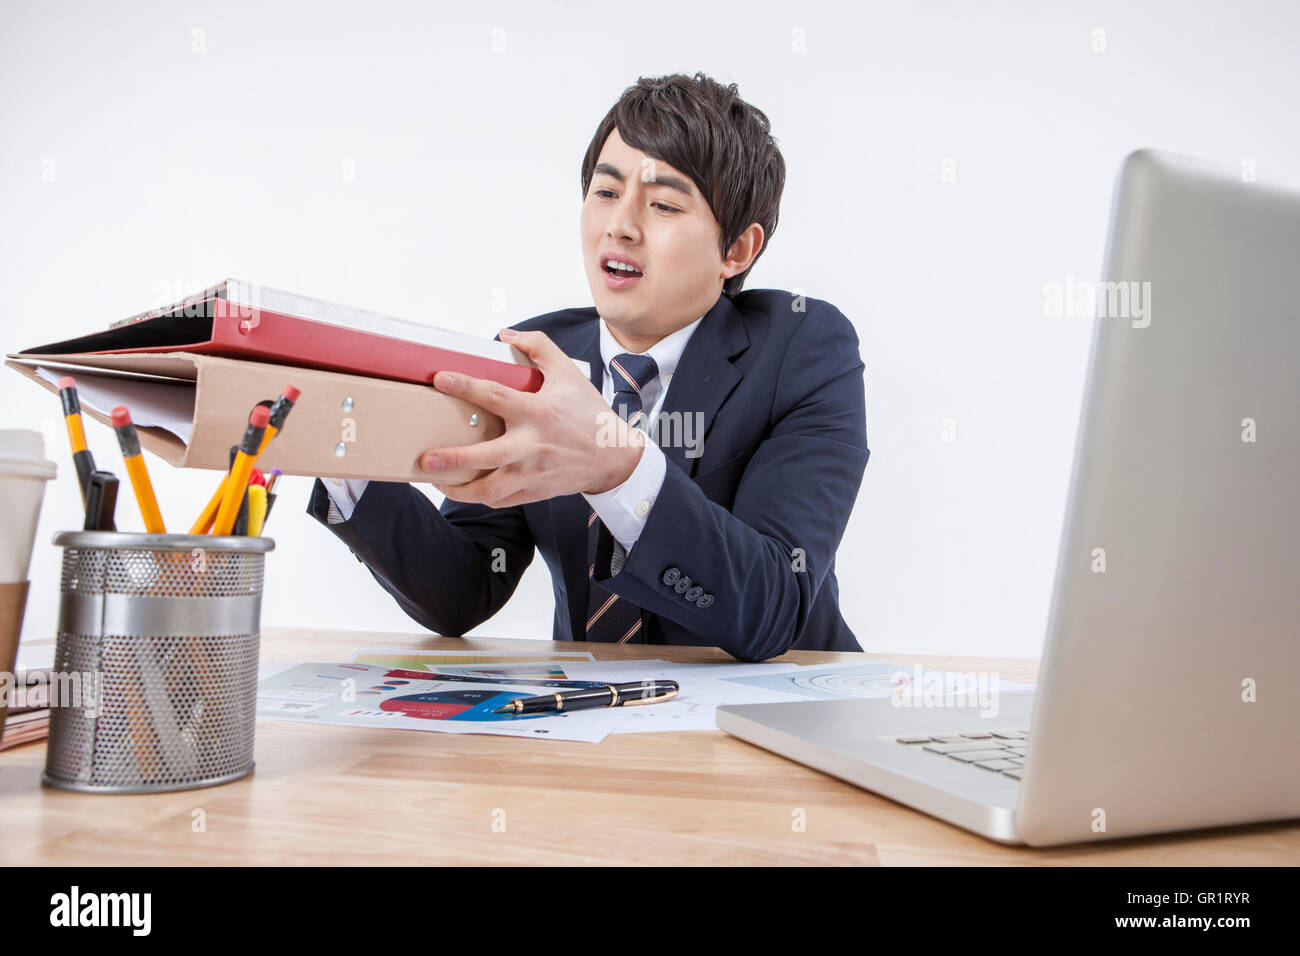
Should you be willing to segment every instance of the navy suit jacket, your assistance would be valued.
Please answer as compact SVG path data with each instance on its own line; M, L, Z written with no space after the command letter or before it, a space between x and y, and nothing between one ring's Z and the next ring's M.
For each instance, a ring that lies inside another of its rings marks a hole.
M834 559L858 492L868 457L862 363L854 327L833 304L764 288L720 296L688 341L662 405L659 438L667 458L666 476L640 535L618 574L610 574L611 533L597 520L601 536L594 578L608 590L644 609L643 643L718 646L743 662L761 661L794 649L857 651L861 648L840 614ZM307 511L345 542L412 619L440 634L462 635L493 615L508 601L537 549L550 571L555 597L554 640L583 640L588 609L587 502L579 493L501 509L446 499L439 510L418 488L406 483L370 482L347 522L327 524L328 492L318 479ZM603 385L598 318L595 308L574 308L527 319L513 328L543 331L565 354L588 361L596 389ZM679 422L699 412L702 432L667 427L675 411ZM692 448L672 435L697 440ZM712 601L688 587L699 585Z

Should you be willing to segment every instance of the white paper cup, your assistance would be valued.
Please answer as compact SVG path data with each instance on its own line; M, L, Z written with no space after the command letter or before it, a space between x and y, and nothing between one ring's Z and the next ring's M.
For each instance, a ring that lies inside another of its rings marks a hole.
M40 432L29 430L0 430L0 512L6 519L0 523L0 584L26 582L46 482L56 477L56 464L44 458L44 441Z

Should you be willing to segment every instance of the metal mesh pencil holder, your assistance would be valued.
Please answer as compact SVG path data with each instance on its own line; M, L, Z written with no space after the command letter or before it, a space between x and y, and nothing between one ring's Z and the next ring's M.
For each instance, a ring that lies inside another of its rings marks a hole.
M275 542L264 537L96 532L58 532L52 542L64 548L54 674L64 685L56 702L54 684L44 783L55 787L88 792L139 793L186 789L230 782L252 771L264 561Z

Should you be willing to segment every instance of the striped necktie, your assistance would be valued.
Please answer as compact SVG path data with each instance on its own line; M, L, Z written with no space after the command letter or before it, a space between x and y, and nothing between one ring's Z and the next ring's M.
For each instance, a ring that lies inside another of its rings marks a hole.
M599 530L599 519L593 508L588 515L588 614L584 640L614 643L642 643L643 639L641 610L630 602L606 590L593 580ZM657 365L653 358L644 354L623 353L613 358L608 365L614 388L612 406L628 423L648 433L647 414L642 402L642 389L659 375Z

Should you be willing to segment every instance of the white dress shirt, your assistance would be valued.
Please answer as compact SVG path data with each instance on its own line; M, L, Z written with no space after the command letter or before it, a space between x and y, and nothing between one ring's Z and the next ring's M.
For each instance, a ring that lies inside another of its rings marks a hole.
M630 478L620 485L601 494L582 494L616 540L610 569L616 574L639 536L648 518L666 473L666 458L657 444L649 440ZM702 320L702 317L665 337L644 352L655 360L659 374L642 389L642 406L646 413L646 429L648 433L662 408L672 377L690 338ZM326 521L331 524L349 520L368 482L362 479L321 478L331 500ZM599 321L601 358L603 363L602 397L612 408L615 391L608 363L615 357L627 351L614 337L602 316Z

